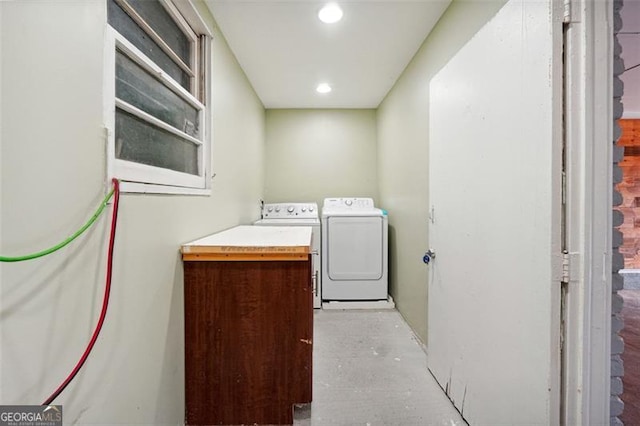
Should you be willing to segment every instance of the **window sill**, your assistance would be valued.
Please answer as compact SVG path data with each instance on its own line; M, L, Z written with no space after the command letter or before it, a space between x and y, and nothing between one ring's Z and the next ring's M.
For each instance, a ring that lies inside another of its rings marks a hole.
M211 196L211 189L202 189L181 187L139 183L123 181L120 184L120 190L122 193L145 194L187 195L204 196Z

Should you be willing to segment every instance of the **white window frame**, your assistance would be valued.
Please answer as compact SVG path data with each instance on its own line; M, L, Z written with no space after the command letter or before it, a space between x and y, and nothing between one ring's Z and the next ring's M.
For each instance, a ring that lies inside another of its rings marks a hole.
M209 100L210 76L210 65L206 66L204 79L194 78L195 84L191 87L197 95L200 91L197 81L203 80L204 89L202 102L173 79L136 47L107 23L105 31L104 119L107 139L107 170L109 181L113 177L120 179L122 192L144 193L202 195L211 195L211 109ZM199 176L115 158L115 127L116 107L170 132L199 146L198 156ZM199 110L200 138L196 138L175 129L138 108L116 98L116 74L115 65L117 49L123 53L137 64L160 80L167 87L180 95L180 97ZM165 0L160 0L171 14L177 18L177 23L182 29L189 28L205 36L202 52L192 55L195 62L198 55L205 64L210 64L210 40L212 33L191 2L183 0L174 0L175 4ZM189 64L199 73L198 63Z

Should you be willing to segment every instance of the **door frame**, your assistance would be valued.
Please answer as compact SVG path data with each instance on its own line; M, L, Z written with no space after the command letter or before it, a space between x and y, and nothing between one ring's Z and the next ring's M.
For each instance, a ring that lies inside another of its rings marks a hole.
M565 302L565 326L562 410L564 425L601 425L610 423L611 353L612 255L613 133L613 0L569 0L565 2L566 24L565 114L566 184L566 239L568 280Z

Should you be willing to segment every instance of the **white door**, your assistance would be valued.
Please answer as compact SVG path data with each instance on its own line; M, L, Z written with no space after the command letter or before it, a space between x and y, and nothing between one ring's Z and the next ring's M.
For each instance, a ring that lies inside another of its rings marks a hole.
M560 303L562 104L561 22L550 1L510 0L430 81L430 203L433 207L429 230L429 245L437 255L429 267L428 351L430 370L471 425L553 425L559 422L560 369L559 364Z

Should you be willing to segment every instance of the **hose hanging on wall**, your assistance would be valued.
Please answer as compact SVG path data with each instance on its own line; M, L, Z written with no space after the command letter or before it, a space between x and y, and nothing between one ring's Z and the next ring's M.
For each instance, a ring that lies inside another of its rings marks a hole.
M19 262L38 258L52 253L64 247L73 241L91 226L98 218L115 192L116 184L114 183L114 188L107 194L94 214L82 227L71 236L60 243L50 248L31 254L13 257L5 256L0 256L0 262ZM115 178L114 182L116 182Z
M92 219L94 220L100 213L113 193L114 200L107 259L107 266L104 297L101 312L96 327L90 340L85 350L80 359L74 368L64 381L60 385L41 405L50 405L75 377L89 356L99 335L106 316L109 301L112 277L113 254L116 231L117 220L119 199L119 183L117 179L113 179L113 189L103 203Z

